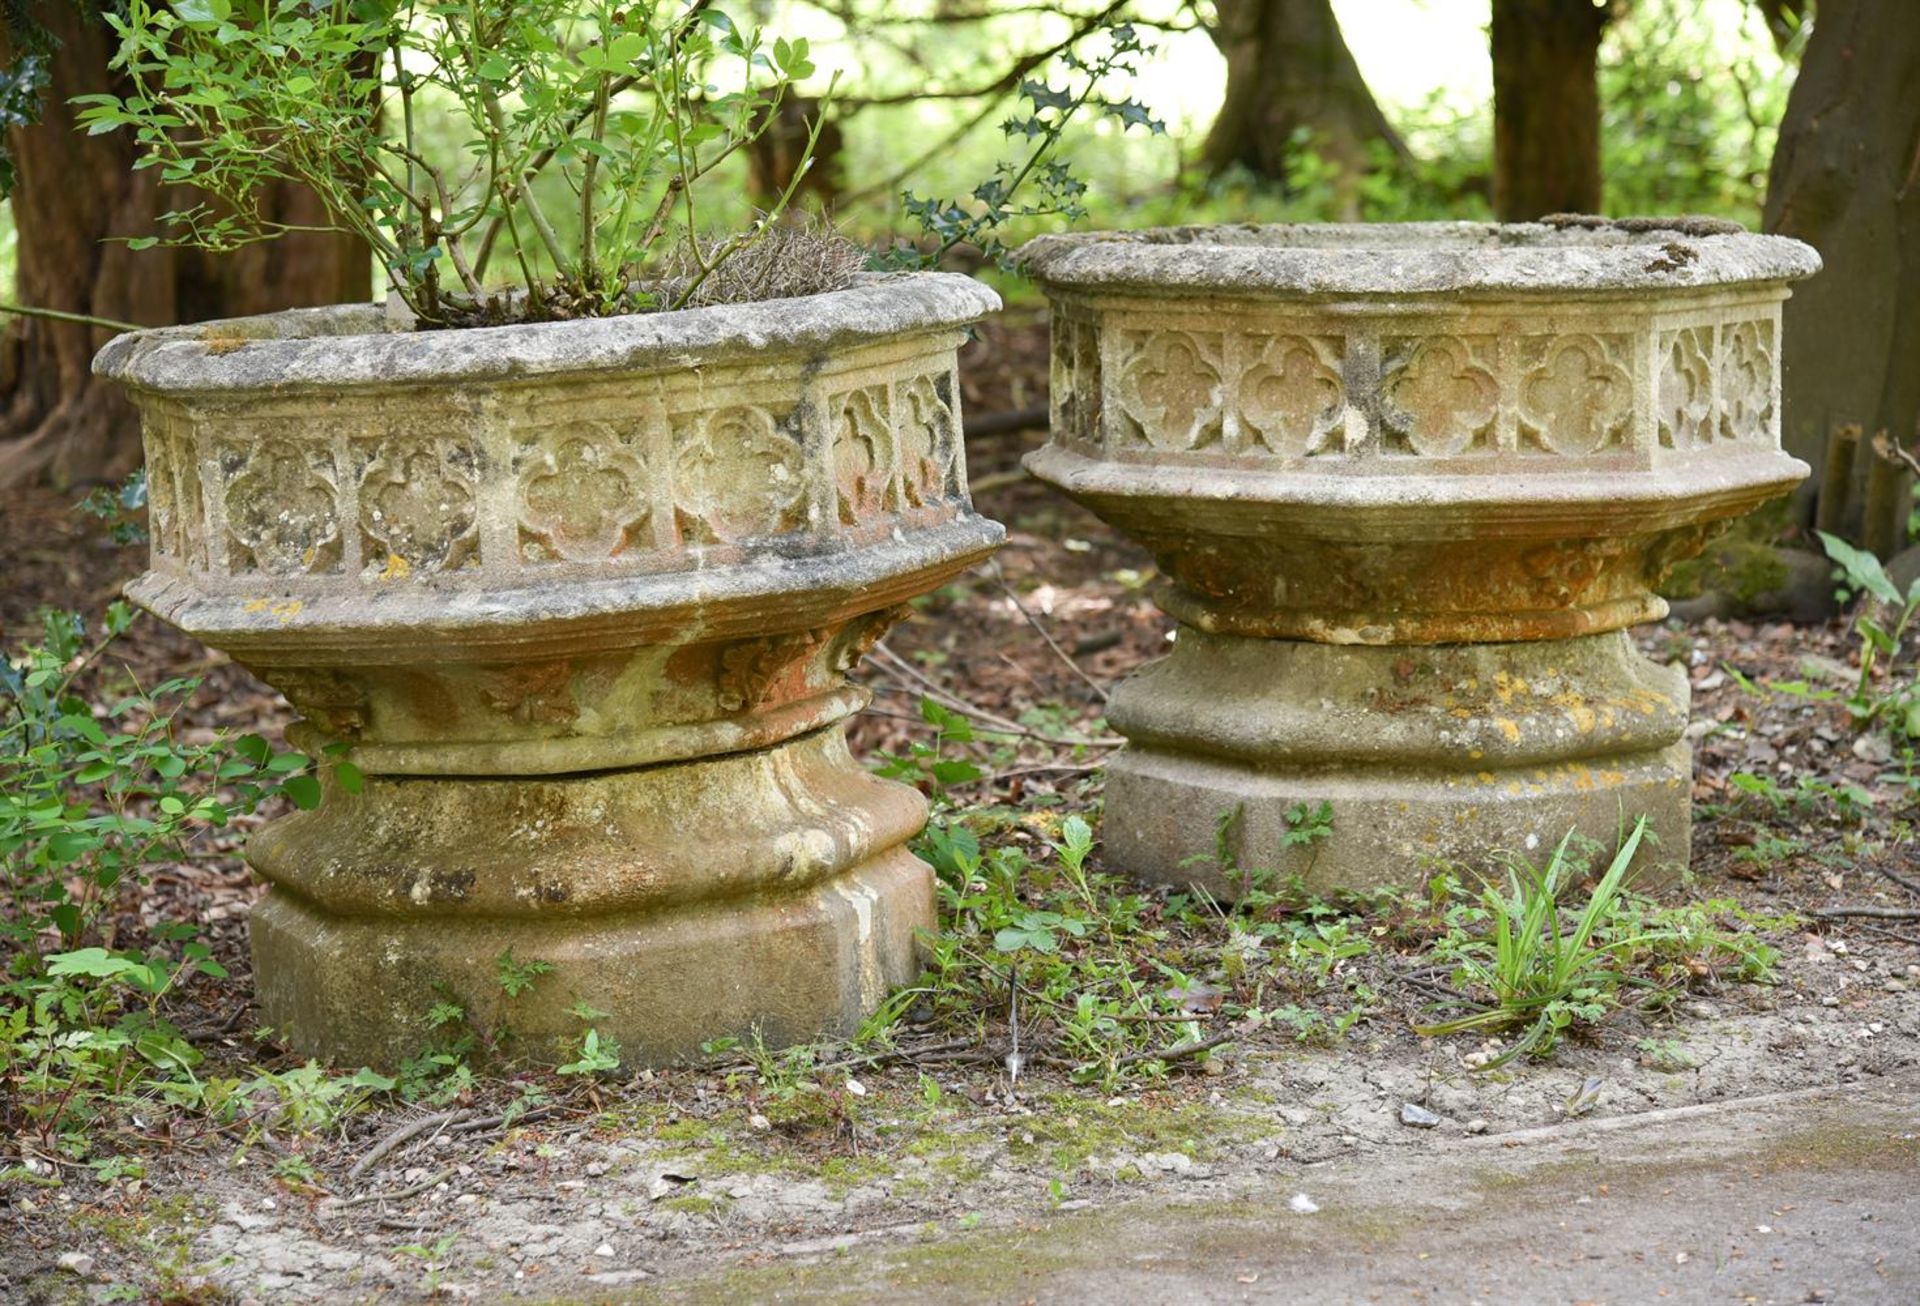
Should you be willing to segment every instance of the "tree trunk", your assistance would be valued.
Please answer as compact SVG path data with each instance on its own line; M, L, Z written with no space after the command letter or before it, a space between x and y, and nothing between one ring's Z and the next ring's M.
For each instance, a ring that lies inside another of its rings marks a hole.
M756 207L764 209L774 204L792 181L805 151L814 118L823 111L818 97L791 95L783 98L772 126L748 146L748 195ZM830 119L821 126L808 172L797 189L795 198L808 197L830 214L844 182L844 135L838 122Z
M1829 433L1843 424L1857 423L1869 438L1880 430L1911 446L1920 409L1920 29L1910 0L1819 0L1803 62L1788 101L1770 173L1763 229L1805 240L1820 251L1825 270L1797 288L1784 309L1782 435L1787 449L1819 468ZM1872 460L1860 458L1854 469L1863 476Z
M1341 33L1329 0L1217 0L1218 25L1209 33L1229 65L1224 103L1203 147L1202 160L1215 175L1237 164L1264 180L1285 181L1299 132L1311 133L1309 148L1336 167L1346 187L1346 204L1358 207L1353 183L1376 164L1379 146L1401 162L1409 158L1406 147L1375 101Z
M1596 213L1601 208L1600 109L1597 72L1598 50L1611 10L1593 0L1492 0L1491 45L1494 91L1494 210L1503 221L1526 221L1554 213Z
M126 132L90 137L76 130L72 96L120 89L107 64L115 43L111 30L72 4L40 5L37 16L57 41L40 124L8 131L19 178L10 200L17 233L15 295L20 304L145 325L158 325L369 298L371 259L363 243L345 234L300 234L228 255L159 248L133 252L124 238L155 233L158 214L198 202L193 194L160 185L158 170L134 170L135 147ZM139 463L139 431L132 409L111 386L94 384L89 361L111 333L89 326L13 316L0 339L0 485L40 477L63 485L118 476ZM326 217L311 192L288 186L266 197L265 210L281 220L320 224Z

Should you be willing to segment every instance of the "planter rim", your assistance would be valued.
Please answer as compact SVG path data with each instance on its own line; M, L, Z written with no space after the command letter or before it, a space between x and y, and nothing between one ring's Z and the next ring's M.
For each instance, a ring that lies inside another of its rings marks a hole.
M1005 534L998 524L969 511L950 521L916 527L886 539L798 555L767 547L731 564L617 577L574 578L561 583L533 580L513 587L404 587L372 595L349 587L330 592L268 582L258 593L205 591L188 576L150 571L128 583L124 591L135 603L201 640L226 651L346 649L369 659L382 650L405 657L451 656L453 651L491 648L526 658L550 642L578 650L631 646L641 629L649 640L672 642L669 636L723 638L818 625L834 614L875 610L914 597L924 575L961 571L992 553ZM282 593L298 600L275 602Z
M1790 489L1810 473L1808 465L1776 450L1726 450L1684 466L1598 468L1581 464L1518 474L1510 469L1435 475L1406 458L1406 474L1355 475L1290 467L1212 466L1114 459L1048 443L1026 455L1023 464L1032 476L1071 495L1219 508L1237 504L1249 510L1288 509L1283 521L1299 524L1303 517L1322 512L1358 531L1368 529L1366 514L1400 515L1442 527L1446 522L1432 514L1460 509L1479 520L1491 515L1518 521L1536 514L1547 520L1573 507L1604 514L1636 515L1649 511L1682 511L1696 501L1724 498L1742 501L1767 498Z
M1298 224L1194 226L1042 236L1021 247L1015 258L1032 277L1053 288L1187 290L1256 297L1557 295L1562 297L1784 283L1809 277L1822 267L1815 249L1789 237L1752 234L1731 221L1693 217L1600 219L1571 217L1531 223L1424 222L1395 224Z
M850 288L818 295L605 318L423 332L392 328L380 303L304 309L129 333L112 340L93 359L94 373L132 386L167 394L218 394L301 388L384 388L396 385L492 382L581 373L676 371L759 356L818 352L919 331L965 326L1001 308L1000 296L972 278L952 273L863 274Z

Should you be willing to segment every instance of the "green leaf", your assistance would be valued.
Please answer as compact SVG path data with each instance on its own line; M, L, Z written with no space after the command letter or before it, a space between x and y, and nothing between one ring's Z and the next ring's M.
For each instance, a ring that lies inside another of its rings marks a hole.
M47 958L47 974L51 976L79 975L103 979L119 977L146 969L141 961L96 947L89 947L70 952L53 955Z
M333 771L334 776L343 791L350 795L358 795L363 792L365 782L362 770L350 762L342 761L335 764Z
M282 787L288 798L303 810L314 810L321 805L323 791L320 783L315 777L308 775L300 775L287 778Z
M229 18L231 13L230 0L174 0L173 8L176 15L184 22L193 26L216 26Z
M932 768L933 777L940 785L947 786L966 783L979 779L984 774L978 766L971 762L958 759L935 762Z
M1827 554L1842 570L1851 586L1897 607L1903 605L1903 599L1898 589L1887 575L1879 559L1868 551L1856 548L1845 541L1825 532L1816 532Z

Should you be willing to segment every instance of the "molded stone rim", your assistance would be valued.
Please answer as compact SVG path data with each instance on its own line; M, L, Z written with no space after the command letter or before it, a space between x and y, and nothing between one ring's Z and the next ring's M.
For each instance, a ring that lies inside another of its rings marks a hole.
M287 589L293 603L205 592L183 577L148 571L124 589L134 602L200 639L240 657L299 649L302 665L348 665L365 660L403 665L419 657L496 653L515 659L539 657L549 649L577 653L634 647L635 643L755 636L773 629L802 628L899 603L926 591L925 576L957 574L993 552L1005 534L1002 526L969 511L949 522L916 527L897 538L790 556L768 548L727 566L502 589L431 588L414 591L316 593L300 585ZM795 619L773 618L767 607L776 600L792 607Z
M1812 247L1791 238L1748 233L1734 224L1712 219L1651 218L1528 223L1285 224L1163 228L1043 236L1027 243L1015 255L1022 268L1045 286L1089 290L1114 289L1183 290L1230 296L1310 300L1334 296L1385 297L1422 296L1474 297L1523 296L1586 297L1790 282L1815 274L1822 262Z
M1294 463L1267 469L1239 464L1196 466L1149 459L1125 460L1050 443L1027 454L1022 463L1034 477L1071 495L1121 501L1133 500L1165 504L1169 511L1200 518L1219 505L1288 508L1296 514L1309 514L1370 531L1384 515L1424 521L1441 534L1462 521L1433 517L1438 508L1481 508L1497 514L1501 522L1516 525L1536 516L1563 535L1565 509L1578 507L1606 519L1632 519L1649 514L1694 514L1701 503L1759 501L1790 489L1809 473L1807 465L1772 448L1736 457L1722 449L1692 463L1684 495L1674 491L1677 457L1654 468L1600 469L1591 465L1543 466L1524 475L1515 472L1439 473L1410 464L1407 476L1311 470ZM1354 513L1368 514L1364 523L1354 521Z
M864 275L849 289L811 296L607 318L437 331L389 330L381 305L343 305L128 333L110 342L93 359L94 373L141 389L177 396L302 388L377 390L410 385L513 381L572 374L695 370L710 363L771 355L812 354L927 330L964 327L1002 307L995 291L962 274L929 272Z

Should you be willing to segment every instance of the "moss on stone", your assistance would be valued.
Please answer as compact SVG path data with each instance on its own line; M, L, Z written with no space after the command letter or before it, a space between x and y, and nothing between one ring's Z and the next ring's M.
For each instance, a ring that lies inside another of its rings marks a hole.
M1790 523L1786 501L1771 504L1739 522L1723 537L1698 557L1677 564L1657 592L1669 600L1693 599L1709 592L1724 593L1743 606L1755 604L1762 596L1785 588L1792 576L1778 544Z

